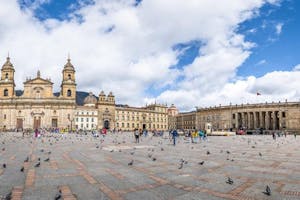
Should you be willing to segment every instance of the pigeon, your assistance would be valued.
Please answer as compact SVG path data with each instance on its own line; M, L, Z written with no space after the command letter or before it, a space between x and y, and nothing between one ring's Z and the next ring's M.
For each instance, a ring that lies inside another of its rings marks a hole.
M151 158L152 156L152 154L148 154L148 157Z
M136 152L132 152L130 154L132 155Z
M229 176L226 182L226 183L232 185L234 182Z
M204 161L202 161L197 164L202 165L204 164Z
M131 162L128 163L129 166L132 166L134 161L132 159Z
M154 158L153 157L152 161L156 161L158 159Z
M40 167L40 163L39 161L36 165L35 163L35 167Z
M54 199L57 200L61 199L62 196L61 191L60 189L59 192L60 193L57 193Z
M48 158L43 161L47 162L51 159L49 158Z
M184 164L188 164L188 161L184 161Z
M38 158L38 161L40 161L40 158Z
M24 172L24 166L21 166L23 167L19 170L22 172Z
M29 157L27 157L24 161L24 162L28 162L29 161Z
M164 148L161 148L161 151L164 151Z
M6 169L6 164L5 163L2 165L4 169L5 167Z
M10 193L6 195L4 200L11 200L12 198L12 192L10 192Z
M44 152L44 149L41 149L40 152Z
M230 151L226 151L227 154L230 154Z
M96 148L98 149L99 147L97 144Z
M271 190L269 186L267 184L265 191L263 193L269 196L271 195Z
M113 148L110 152L114 152Z
M207 151L207 155L211 154L210 153L210 151Z
M180 163L180 165L178 169L182 169L183 167L183 163L184 162Z
M260 152L259 151L259 156L263 157L262 156L262 153Z
M51 151L49 151L48 154L51 154Z

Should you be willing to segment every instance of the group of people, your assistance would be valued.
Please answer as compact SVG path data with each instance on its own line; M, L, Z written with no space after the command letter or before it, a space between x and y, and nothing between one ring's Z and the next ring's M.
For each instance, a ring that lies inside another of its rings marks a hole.
M138 143L140 142L140 138L143 134L146 138L148 135L148 130L146 129L141 130L143 129L136 129L138 128L134 129L134 133L133 131L135 138L135 142Z

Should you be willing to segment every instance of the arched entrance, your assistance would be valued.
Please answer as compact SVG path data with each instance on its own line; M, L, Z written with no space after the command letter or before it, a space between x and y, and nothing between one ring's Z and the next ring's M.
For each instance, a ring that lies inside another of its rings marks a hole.
M108 125L110 125L109 120L104 120L104 128L109 129L110 126Z

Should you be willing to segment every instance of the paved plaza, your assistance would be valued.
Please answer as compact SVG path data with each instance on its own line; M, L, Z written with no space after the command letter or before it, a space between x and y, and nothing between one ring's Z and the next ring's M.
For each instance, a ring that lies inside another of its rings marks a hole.
M220 199L259 199L300 199L300 139L293 136L281 137L274 141L271 136L255 136L209 137L207 141L202 141L196 144L190 143L189 139L182 137L178 139L178 144L174 147L167 134L163 137L142 137L139 144L134 143L133 133L108 135L104 138L95 138L89 135L64 134L66 135L53 134L37 139L28 136L22 139L22 133L0 133L0 197L4 199L11 191L12 199L32 200L37 199L52 199L59 196L63 199L80 199L84 200L95 199L112 199L145 200L174 199L178 200L203 199L215 200ZM268 185L272 191L270 196L263 193ZM233 180L233 184L228 184L228 176ZM23 166L25 171L20 171ZM40 162L40 167L36 165Z

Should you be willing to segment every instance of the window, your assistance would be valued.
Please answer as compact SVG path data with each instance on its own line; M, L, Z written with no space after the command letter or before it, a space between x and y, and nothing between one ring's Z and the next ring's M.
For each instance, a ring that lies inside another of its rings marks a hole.
M94 128L94 124L92 124L91 127Z
M124 123L122 123L122 128L124 128Z
M116 126L119 127L119 123L116 123Z
M89 128L89 124L86 124L86 128Z
M83 128L83 124L81 124L81 128Z
M67 91L67 96L70 97L72 96L72 93L70 89L68 90Z
M94 118L91 118L91 122L94 122Z
M5 74L5 79L8 79L8 73Z
M76 118L76 122L78 122L78 118Z
M70 121L70 114L68 114L68 118Z
M132 128L134 128L135 124L133 122L132 124Z
M86 122L89 122L89 118L86 118Z
M4 96L8 96L8 89L4 89Z
M85 121L83 120L85 119L81 118L81 122Z
M36 98L39 98L37 99L41 98L41 95L39 89L37 92L36 90Z
M68 74L68 79L71 80L71 74Z
M129 123L127 123L127 128L129 128Z
M285 118L286 117L286 113L284 112L282 112L282 117Z
M6 114L4 114L4 119L6 119Z

